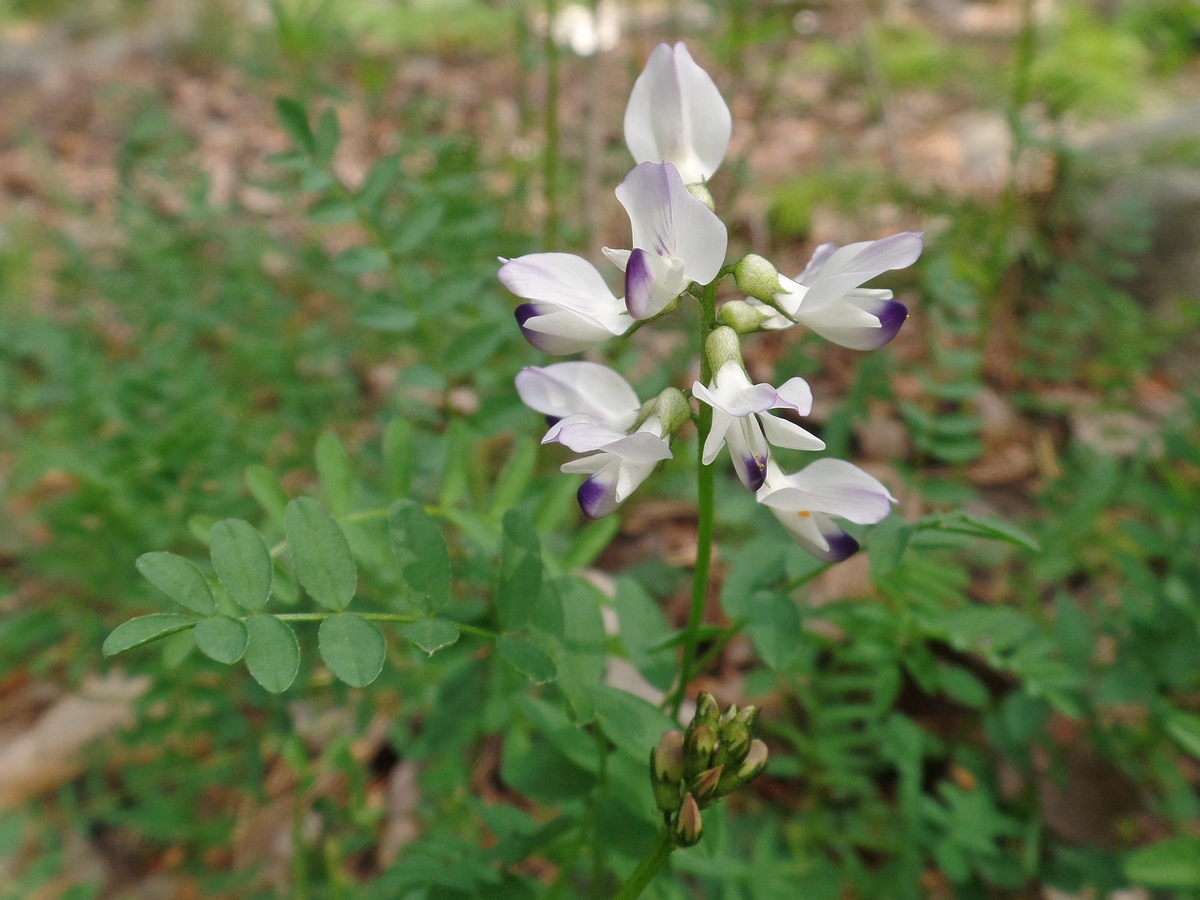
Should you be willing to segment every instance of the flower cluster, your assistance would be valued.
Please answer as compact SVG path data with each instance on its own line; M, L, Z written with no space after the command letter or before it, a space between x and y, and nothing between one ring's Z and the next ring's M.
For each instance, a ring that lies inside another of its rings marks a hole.
M656 46L633 88L624 119L625 140L637 164L615 191L629 216L632 234L630 249L603 248L606 256L624 275L624 297L616 297L591 262L566 253L538 253L504 261L498 277L522 302L515 318L529 342L546 353L565 355L587 350L674 310L684 294L702 295L730 273L746 299L727 300L706 324L705 367L712 377L691 386L690 398L711 408L711 424L702 449L702 463L710 466L727 446L737 475L805 549L827 562L845 559L859 547L833 518L869 525L885 518L895 500L881 482L847 462L823 457L789 476L771 458L770 446L816 451L825 443L790 419L810 414L813 394L803 378L791 378L778 387L750 381L740 353L740 335L801 325L839 345L859 350L878 349L896 336L908 313L889 291L862 287L879 274L911 265L922 252L922 235L911 232L844 246L822 244L795 280L782 276L767 259L751 254L726 267L727 229L716 213L707 182L723 161L731 138L732 117L714 82L680 44ZM688 395L672 387L644 404L619 373L593 362L567 362L523 369L515 383L523 401L552 421L542 443L557 442L585 456L563 465L563 471L587 474L577 496L584 513L593 519L611 513L671 453L670 442L694 415Z
M758 715L758 708L751 706L741 709L732 704L722 713L712 693L701 692L697 698L696 712L685 734L673 729L665 733L651 754L650 767L652 788L658 808L668 820L674 815L673 838L678 846L691 846L699 841L702 831L701 810L729 794L746 786L763 772L767 764L768 750L763 741L751 738L751 731Z

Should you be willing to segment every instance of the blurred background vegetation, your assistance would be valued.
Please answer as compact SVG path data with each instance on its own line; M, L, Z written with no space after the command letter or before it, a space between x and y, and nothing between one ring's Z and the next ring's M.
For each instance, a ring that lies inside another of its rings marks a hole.
M746 799L706 820L707 839L650 889L659 897L802 897L1200 895L1200 5L1193 0L615 0L593 5L472 0L0 0L0 498L0 898L385 897L537 897L575 862L565 830L598 777L540 739L546 712L503 679L484 680L470 647L443 651L434 663L400 647L370 690L350 691L309 662L294 693L275 698L178 641L105 662L99 645L115 623L160 603L132 563L148 549L196 555L214 517L271 518L274 474L290 496L318 488L317 438L335 432L355 465L354 498L372 497L385 469L384 425L402 418L420 433L412 490L454 510L467 554L486 555L504 490L519 482L549 551L616 588L615 609L665 637L685 619L695 514L685 466L665 471L612 522L583 528L551 453L532 453L540 422L517 402L511 376L540 357L520 340L495 260L553 246L591 255L625 242L623 214L610 190L631 166L619 127L629 87L655 42L682 38L722 88L734 114L734 147L712 186L736 256L758 251L794 275L816 245L923 229L928 249L916 269L889 282L913 314L891 349L868 356L788 334L760 338L746 358L756 379L805 375L817 396L814 431L893 487L906 520L959 508L1016 522L1038 539L1038 552L907 530L897 516L869 536L870 552L820 575L731 480L719 487L717 584L708 617L743 622L746 631L709 653L701 684L723 701L763 705L773 763ZM696 362L685 335L645 331L617 354L644 397ZM619 875L638 857L640 832L610 803L595 856ZM654 683L654 643L598 633L596 651L630 661ZM275 112L279 94L311 110L315 138Z

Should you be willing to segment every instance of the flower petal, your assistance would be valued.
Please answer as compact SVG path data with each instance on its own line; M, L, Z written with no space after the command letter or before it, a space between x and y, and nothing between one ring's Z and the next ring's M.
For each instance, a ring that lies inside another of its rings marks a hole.
M813 401L813 395L810 387L804 379L799 377L793 377L779 387L777 392L780 402L776 408L787 407L793 409L801 415L807 415L811 412Z
M624 433L603 426L595 422L592 417L584 414L575 414L562 419L551 426L540 443L558 442L576 452L585 453L606 449L625 437Z
M626 270L628 260L631 254L631 250L617 249L603 247L602 251L609 260L623 272Z
M516 375L515 384L522 401L537 412L561 418L581 413L591 416L598 424L623 433L635 423L640 409L640 403L632 387L618 373L606 366L584 361L572 361L553 364L545 367L527 367Z
M840 562L857 552L859 548L858 542L822 513L810 513L806 511L789 512L773 509L775 516L801 547L817 558L830 563Z
M589 262L581 257L564 253L536 253L509 260L501 267L498 277L511 292L524 299L545 302L599 318L598 310L619 306L619 301L613 295L597 269Z
M682 260L686 280L706 284L714 279L724 262L728 239L726 227L711 209L689 193L678 171L670 164L645 162L634 168L616 190L616 195L630 216L634 247L650 251L661 256L674 256Z
M771 445L784 448L815 451L825 449L825 442L800 426L785 419L764 413L759 418L767 440Z
M577 492L577 499L581 509L588 518L595 519L602 518L617 509L616 488L620 465L615 461L598 471L583 482Z
M593 319L549 304L537 303L524 303L515 308L514 314L523 334L530 344L544 352L556 355L572 354L596 346L614 336L613 332ZM626 320L633 324L627 315Z
M713 406L712 424L704 445L702 459L703 465L711 465L726 442L726 434L735 421L733 417L719 407Z
M624 127L627 144L636 162L670 162L676 166L687 183L707 180L719 166L728 148L732 125L730 113L711 77L692 60L682 41L673 48L662 43L653 50L643 71L635 82L625 114Z
M903 232L875 241L854 243L840 248L831 254L815 277L800 307L807 312L818 310L841 298L848 292L884 272L909 266L919 257L923 247L922 234L915 232Z
M814 312L802 312L796 316L798 322L830 341L844 347L863 351L877 349L890 342L897 334L909 315L907 307L899 301L878 299L870 294L885 294L890 297L891 291L868 292L864 289L849 292L844 298Z
M874 524L886 518L895 499L881 482L852 464L842 460L828 458L815 461L797 473L786 477L781 486L759 492L758 500L776 510L819 512L842 517L859 524Z
M757 491L764 483L769 455L769 448L756 416L751 415L736 420L728 430L726 438L734 468L744 486L753 491Z
M626 305L630 316L636 320L648 319L659 314L680 294L687 284L680 261L672 257L665 257L640 249L634 249L630 254L625 271Z
M816 247L806 267L796 280L801 285L810 285L830 257L839 248L836 243L828 242L820 244Z

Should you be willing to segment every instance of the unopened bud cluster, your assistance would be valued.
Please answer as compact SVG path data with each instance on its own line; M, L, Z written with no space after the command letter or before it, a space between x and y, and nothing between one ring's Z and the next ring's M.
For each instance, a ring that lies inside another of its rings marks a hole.
M752 781L765 769L768 754L766 746L761 740L751 738L751 731L758 714L758 709L752 706L740 709L734 704L721 713L715 699L710 693L704 692L698 696L696 713L685 733L673 730L665 733L651 755L651 779L655 800L674 836L677 846L691 846L698 842L702 833L701 810Z

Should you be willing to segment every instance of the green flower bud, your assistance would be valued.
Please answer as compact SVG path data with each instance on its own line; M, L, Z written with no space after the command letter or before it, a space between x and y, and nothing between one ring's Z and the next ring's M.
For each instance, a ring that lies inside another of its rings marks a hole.
M743 366L738 335L732 328L725 326L719 326L708 335L705 344L705 351L711 370L715 375L726 362L734 361Z
M676 783L683 779L684 769L684 735L675 729L665 733L661 738L656 748L652 751L651 762L652 777L655 782Z
M752 729L758 717L760 711L758 707L753 706L749 706L740 710L734 719L748 734Z
M705 182L698 182L687 185L687 189L692 196L704 203L711 211L715 212L715 202L713 197Z
M721 735L724 736L730 724L738 714L740 708L735 704L731 704L720 716L718 720Z
M685 738L684 753L685 778L691 779L703 771L709 768L711 757L717 743L717 734L715 729L705 724L698 727L690 728Z
M717 792L724 766L718 765L703 772L692 781L690 795L695 797L697 802L705 805L717 796Z
M758 739L754 739L750 743L748 751L740 765L727 764L717 788L717 796L722 797L744 786L758 777L766 767L768 752L765 743Z
M720 764L737 769L750 749L751 740L748 732L742 732L727 738L722 738L714 752L710 762L714 765Z
M652 789L657 807L663 812L670 813L678 811L682 805L681 789L682 783L677 781L669 782L652 781Z
M672 387L662 391L656 399L656 407L655 411L663 425L664 436L670 436L675 434L691 419L692 407L681 391Z
M696 697L696 710L691 725L692 729L701 725L716 726L719 716L719 707L716 700L711 693L704 691Z
M777 270L766 258L750 253L737 263L734 269L734 275L739 290L748 295L768 304L775 305L775 295L784 291Z
M682 847L689 847L698 843L702 835L702 820L699 807L694 797L689 793L684 798L676 824L676 843Z
M730 327L739 334L756 333L770 317L743 300L732 300L722 305L717 315L717 320L720 324Z

